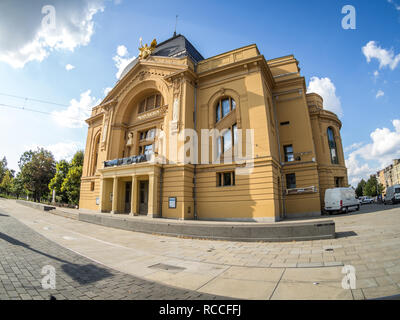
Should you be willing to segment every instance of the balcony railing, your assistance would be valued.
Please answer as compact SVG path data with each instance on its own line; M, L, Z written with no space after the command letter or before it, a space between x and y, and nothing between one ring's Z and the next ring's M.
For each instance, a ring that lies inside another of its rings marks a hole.
M117 166L128 165L137 163L141 163L149 161L151 158L152 153L148 153L148 154L137 155L129 157L116 159L112 160L104 161L104 167L112 167Z

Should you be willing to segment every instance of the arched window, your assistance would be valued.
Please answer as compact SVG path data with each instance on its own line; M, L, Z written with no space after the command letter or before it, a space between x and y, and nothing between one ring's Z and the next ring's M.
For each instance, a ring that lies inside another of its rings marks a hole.
M99 133L95 139L95 143L93 153L93 157L92 172L92 176L95 175L97 168L98 156L100 144L100 135Z
M218 122L226 116L232 111L236 108L236 103L234 99L229 97L226 97L221 99L217 102L216 109L216 123Z
M337 164L339 163L338 158L337 149L335 140L334 133L333 129L330 127L328 127L327 132L328 140L328 144L330 152L331 160L332 164Z
M154 109L161 107L163 103L161 94L156 93L148 96L139 103L138 112L138 113L142 113Z

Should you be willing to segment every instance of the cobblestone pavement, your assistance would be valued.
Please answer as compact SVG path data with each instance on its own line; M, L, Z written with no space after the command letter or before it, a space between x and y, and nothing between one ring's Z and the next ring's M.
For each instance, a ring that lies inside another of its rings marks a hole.
M193 299L215 299L220 297L166 286L112 270L83 257L48 240L7 214L0 213L0 300L39 300L48 299L52 296L57 299ZM45 276L41 274L42 268L47 265L52 265L56 270L56 290L42 290L41 280Z
M176 238L134 232L104 227L53 215L0 199L0 210L19 220L34 230L60 245L121 272L159 283L210 294L249 299L370 299L400 294L400 205L363 205L360 212L318 218L322 219L333 219L336 224L337 238L325 240L272 243L253 243ZM342 268L345 264L355 266L357 281L356 290L342 290L341 282L343 278ZM176 272L151 268L158 263L181 267L183 271Z

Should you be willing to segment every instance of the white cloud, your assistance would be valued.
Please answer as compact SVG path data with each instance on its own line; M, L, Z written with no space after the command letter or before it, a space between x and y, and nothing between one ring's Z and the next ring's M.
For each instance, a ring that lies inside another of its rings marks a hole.
M362 178L368 178L368 176L385 167L391 163L393 159L400 158L400 120L395 118L392 122L394 130L387 128L376 128L370 135L372 141L369 143L351 152L346 160L346 165L348 169L349 181L356 183ZM375 163L375 165L369 164L371 163Z
M381 47L377 45L376 41L370 41L361 49L368 63L370 63L372 59L377 59L379 62L379 68L381 69L385 67L389 67L392 71L396 68L400 61L400 54L395 55L392 49L388 50Z
M99 100L96 100L96 98L91 96L91 90L88 90L80 94L80 100L72 99L67 109L60 111L56 111L52 112L52 117L60 126L70 128L82 128L85 124L84 120L90 117L91 113L91 108L100 102Z
M398 12L399 10L400 12L400 5L399 5L395 2L392 0L388 0L388 3L392 4Z
M67 64L65 67L66 70L69 71L76 68L74 67L76 66L70 65L72 64Z
M51 151L54 156L56 161L65 160L71 160L74 154L79 150L83 150L83 145L79 142L69 141L67 142L60 142L55 144L45 145L34 144L25 147L25 150L35 150L39 147Z
M336 87L329 78L325 78L311 77L307 91L309 93L313 92L321 95L324 101L324 108L331 111L335 113L340 117L343 115L340 98L336 96Z
M375 78L377 78L379 75L379 73L377 69L375 72L374 70L374 74L373 72Z
M136 57L134 56L130 58L129 57L129 53L127 49L124 45L119 45L117 48L117 55L113 57L114 62L115 60L115 65L118 70L116 74L116 78L119 80L123 71L131 61L133 61Z
M104 96L107 96L109 92L114 88L111 87L108 87L104 88L103 92Z
M360 164L360 160L358 159L357 158L357 153L353 152L349 156L346 160L346 166L348 170L348 174L349 182L350 185L357 186L358 182L362 179L367 180L371 174L375 173L377 170L369 167L369 164L367 163Z
M0 20L0 61L6 62L14 68L23 68L25 64L31 61L43 61L53 50L68 50L72 51L79 46L84 46L88 44L94 32L94 25L93 18L96 13L104 10L104 0L56 0L50 1L55 10L54 28L50 28L42 21L54 21L45 19L52 16L49 11L42 12L42 8L50 3L46 1L26 1L2 0L0 6L0 12L2 12L2 17Z
M352 150L360 148L363 144L364 143L360 142L358 143L353 143L353 144L349 146L344 148L344 152L348 152Z
M126 47L123 45L119 45L117 48L117 54L122 57L124 57L128 55L128 51Z
M376 95L377 100L378 98L384 96L384 92L382 90L378 90L377 94Z

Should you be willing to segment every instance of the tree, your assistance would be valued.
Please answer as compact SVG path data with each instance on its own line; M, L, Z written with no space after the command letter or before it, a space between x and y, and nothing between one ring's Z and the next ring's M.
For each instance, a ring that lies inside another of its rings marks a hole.
M32 193L35 201L40 201L43 195L48 195L48 186L52 178L55 174L56 170L56 166L54 158L51 152L46 150L42 148L38 148L35 152L31 150L24 152L20 159L19 164L21 171L21 177L25 188Z
M53 188L55 190L57 197L60 197L61 202L68 202L68 197L65 191L64 192L60 189L62 189L62 185L64 181L67 176L70 166L70 165L66 160L62 160L57 163L56 168L56 173L54 177L51 180L49 184L49 189L52 193Z
M5 174L7 170L7 162L6 157L3 157L2 161L1 159L0 162L0 182L2 181Z
M379 195L382 194L383 189L383 185L378 183L377 179L375 175L371 175L367 182L366 183L364 189L364 195L371 197L374 197Z
M14 194L17 198L18 199L21 195L26 194L26 190L24 187L24 183L22 179L21 173L18 173L14 179L13 178L12 189L12 194Z
M83 151L79 151L75 153L75 154L71 162L67 175L62 184L61 191L66 193L68 197L69 202L73 204L77 205L79 201L80 189L81 180L83 163L84 155Z
M363 196L364 192L364 190L366 182L363 178L358 184L356 189L355 192L357 197L359 197Z
M12 182L13 178L11 172L8 170L7 170L1 182L0 187L4 193L5 191L6 195L9 195L11 193L12 189Z

